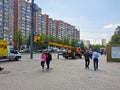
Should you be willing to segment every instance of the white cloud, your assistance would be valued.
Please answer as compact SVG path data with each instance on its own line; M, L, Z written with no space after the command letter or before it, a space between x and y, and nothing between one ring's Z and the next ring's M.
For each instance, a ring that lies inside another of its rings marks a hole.
M104 28L105 29L112 29L118 27L116 26L120 26L120 24L107 24L109 25L105 25Z

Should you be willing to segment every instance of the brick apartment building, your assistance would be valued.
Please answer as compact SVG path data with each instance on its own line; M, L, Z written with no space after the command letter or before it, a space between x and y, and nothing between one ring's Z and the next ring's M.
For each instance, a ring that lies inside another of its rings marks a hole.
M28 39L31 32L31 9L30 4L32 3L25 1L27 0L0 0L0 38L4 39L5 40L10 42L14 42L14 36L17 30L20 30L22 33L22 37L26 40ZM42 9L38 7L37 13L36 11L34 14L34 31L34 35L40 34L51 35L56 37L60 39L61 39L65 38L70 40L75 39L80 40L80 31L77 29L72 25L68 23L61 20L53 20L55 19L48 17L50 16L46 14L42 14Z
M13 26L15 25L12 23L14 19L14 15L13 17L14 13L13 10L14 12L13 7L14 3L13 0L0 0L0 38L7 41L12 42L14 37L13 38L14 34L13 36L14 32L13 28L15 28Z

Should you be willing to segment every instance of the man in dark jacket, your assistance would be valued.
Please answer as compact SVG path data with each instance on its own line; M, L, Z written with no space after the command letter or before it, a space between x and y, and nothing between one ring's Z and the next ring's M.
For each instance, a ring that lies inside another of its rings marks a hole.
M91 58L90 54L88 50L86 50L85 54L84 52L85 62L85 68L87 69L88 68L89 69L90 58Z
M52 57L50 53L50 52L47 51L46 55L46 59L47 69L49 69L50 63L51 59L52 61Z

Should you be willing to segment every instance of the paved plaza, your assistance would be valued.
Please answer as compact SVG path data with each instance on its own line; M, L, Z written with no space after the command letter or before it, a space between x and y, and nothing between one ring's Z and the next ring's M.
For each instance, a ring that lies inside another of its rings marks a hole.
M23 55L22 59L20 61L16 61L0 62L0 66L6 68L2 71L0 71L0 90L120 90L120 63L116 62L106 62L106 56L102 55L99 59L99 69L100 70L94 71L93 66L93 62L94 61L90 60L90 69L87 69L86 71L84 64L84 59L74 59L76 60L70 59L64 59L61 55L59 59L57 59L57 54L52 54L53 58L52 63L51 61L51 66L50 70L41 70L40 62L39 59L40 55L38 54L34 55L34 60L29 59L30 55Z

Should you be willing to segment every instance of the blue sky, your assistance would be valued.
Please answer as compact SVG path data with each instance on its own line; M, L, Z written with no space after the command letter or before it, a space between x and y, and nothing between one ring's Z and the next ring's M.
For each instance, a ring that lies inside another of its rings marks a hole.
M80 37L81 39L90 40L92 44L93 43L97 43L95 42L99 40L99 39L104 38L109 39L114 32L114 31L118 24L119 26L120 24L120 4L120 0L34 0L38 5L41 9L42 7L42 13L44 14L48 14L51 18L59 20L62 20L66 22L76 26L80 28Z

